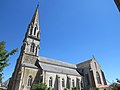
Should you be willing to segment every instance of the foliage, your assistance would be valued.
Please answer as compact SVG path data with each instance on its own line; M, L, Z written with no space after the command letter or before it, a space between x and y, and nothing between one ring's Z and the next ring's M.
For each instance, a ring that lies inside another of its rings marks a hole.
M73 90L79 90L79 88L78 87L74 87L74 88L71 89Z
M69 90L71 89L65 88L63 89L65 90Z
M16 53L18 49L14 49L9 52L5 49L5 44L7 44L3 41L1 41L0 44L0 75L1 77L3 73L3 69L8 66L9 66L8 60L9 62L9 56L13 55L14 53L15 55L15 51Z
M46 90L54 90L54 88L50 87Z
M33 84L32 89L33 90L47 90L47 85L44 83L39 83L37 84Z
M99 90L97 87L95 90Z
M66 88L64 88L64 90L69 90Z
M111 85L112 89L113 90L118 90L118 87L116 83L114 83Z
M73 87L75 88L67 89L69 88L64 88L64 90L79 90L79 88L77 87ZM85 89L80 89L83 90Z
M86 90L83 88L81 88L81 90Z
M113 87L112 90L119 90L115 87Z

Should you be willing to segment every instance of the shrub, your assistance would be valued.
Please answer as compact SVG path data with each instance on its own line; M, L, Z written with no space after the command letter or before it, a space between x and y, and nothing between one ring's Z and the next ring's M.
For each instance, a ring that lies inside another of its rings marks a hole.
M69 90L66 88L64 88L64 90Z
M33 84L32 89L33 90L47 90L47 85L44 83L39 83L37 84Z
M50 87L46 90L54 90L54 88Z
M95 90L99 90L97 87Z

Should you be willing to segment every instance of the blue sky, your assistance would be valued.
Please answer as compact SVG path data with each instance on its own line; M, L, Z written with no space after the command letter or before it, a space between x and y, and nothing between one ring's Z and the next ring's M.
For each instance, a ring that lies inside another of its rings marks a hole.
M119 13L115 4L113 0L40 0L39 15L41 34L40 56L43 56L75 64L92 58L93 54L99 63L100 63L101 67L105 73L106 77L107 80L111 82L117 78L120 78L120 72L119 68L120 60L120 29L119 31L120 25L120 13ZM4 77L3 82L11 76L15 66L17 58L18 58L23 39L27 29L27 27L32 17L36 7L38 0L1 0L0 5L0 41L5 41L6 43L6 49L10 51L10 50L14 48L18 48L19 52L10 58L10 66L6 67L4 71Z

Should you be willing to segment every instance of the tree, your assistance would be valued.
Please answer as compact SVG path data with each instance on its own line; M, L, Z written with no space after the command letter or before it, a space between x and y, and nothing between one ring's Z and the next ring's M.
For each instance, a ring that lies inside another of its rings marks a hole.
M3 41L1 41L0 44L0 77L2 77L3 71L5 67L9 66L8 60L9 62L9 56L13 56L11 55L15 54L15 51L16 53L18 49L14 49L10 51L10 52L5 49L5 44L7 44Z
M33 84L32 89L33 90L47 90L47 85L44 83L39 83L37 84Z

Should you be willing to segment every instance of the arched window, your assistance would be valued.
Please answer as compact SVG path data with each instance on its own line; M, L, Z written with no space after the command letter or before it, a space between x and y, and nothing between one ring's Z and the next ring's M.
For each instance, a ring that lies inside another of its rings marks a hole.
M70 89L71 87L71 79L68 75L67 77L67 88Z
M24 42L22 47L20 48L25 51L26 43L27 42Z
M36 35L36 26L34 29L34 35Z
M63 77L62 80L62 87L65 87L65 81Z
M31 75L30 75L28 79L28 86L31 86L32 84L32 79L33 79Z
M37 34L37 38L39 38L39 31Z
M75 84L73 79L72 82L72 86L75 87Z
M29 26L30 30L30 35L32 35L33 29L33 25L31 25Z
M76 78L76 87L78 87L79 88L81 84L80 79L78 78Z
M36 47L36 50L35 55L37 55L38 49L38 47Z
M36 44L32 43L30 48L30 52L33 52L34 54L35 45Z
M97 69L97 65L96 62L94 62L95 66L96 70Z
M49 80L49 87L52 87L52 77L50 77Z
M31 27L30 31L30 35L32 35L32 31L33 31Z
M100 84L101 84L101 81L100 76L98 72L96 72L97 83Z

